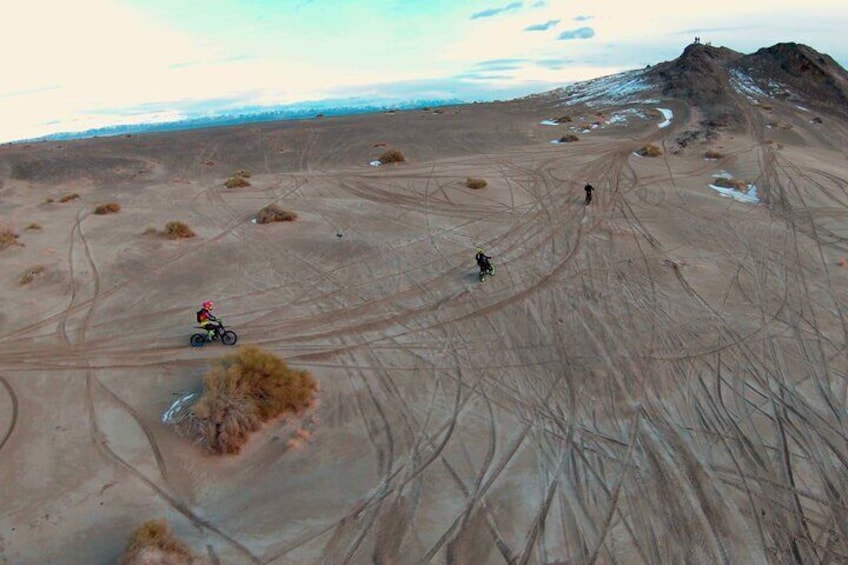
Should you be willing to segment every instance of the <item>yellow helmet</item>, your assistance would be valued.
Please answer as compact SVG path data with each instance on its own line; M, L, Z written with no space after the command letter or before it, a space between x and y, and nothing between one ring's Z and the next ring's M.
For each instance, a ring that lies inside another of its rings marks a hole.
M476 250L477 253L483 253L483 251L484 251L482 247L477 247Z

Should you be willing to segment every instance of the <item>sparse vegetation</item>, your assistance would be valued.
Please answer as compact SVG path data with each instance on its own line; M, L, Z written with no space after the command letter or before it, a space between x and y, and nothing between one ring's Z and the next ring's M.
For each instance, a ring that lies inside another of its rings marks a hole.
M385 164L402 162L406 161L404 156L399 150L391 149L384 152L379 158L380 163Z
M705 152L704 157L707 159L720 159L724 157L724 154L716 150L710 149Z
M11 246L16 245L23 245L18 240L19 236L12 228L5 226L0 225L0 250L3 250Z
M372 146L376 148L385 147L387 146L387 144L383 142L377 142Z
M79 194L75 193L66 193L60 198L59 202L61 203L65 203L79 198Z
M579 140L579 138L576 134L570 133L561 137L559 140L560 143L574 142Z
M318 384L307 370L289 368L282 358L254 346L246 346L220 360L204 377L201 397L192 408L192 418L202 443L213 452L220 454L237 454L252 432L256 431L263 423L287 413L298 414L313 404Z
M188 565L194 562L196 558L189 547L172 534L164 520L151 520L143 524L131 535L120 561L120 565Z
M256 216L256 222L262 224L277 222L288 222L295 221L298 217L297 213L281 209L277 204L272 203L260 210Z
M153 226L149 226L144 230L143 235L150 235L159 233L157 229Z
M242 169L236 171L233 175L225 181L226 188L238 188L252 186L248 179L252 175L249 171Z
M760 106L763 109L769 111L773 109L773 105L771 104L765 103L761 103Z
M553 121L558 124L567 123L573 122L572 121L572 117L567 115L565 115L554 119Z
M195 237L195 233L185 223L177 221L171 221L166 223L163 235L170 239L179 239Z
M485 179L468 177L465 183L466 187L473 189L481 189L487 187L487 182Z
M21 276L19 280L21 285L25 285L33 282L36 278L44 273L45 269L45 265L34 265L25 271Z
M55 201L53 198L49 197L47 197L44 202L45 204L49 204L55 202Z
M734 178L719 177L714 180L713 185L725 188L730 188L738 191L743 192L747 191L748 183L743 180Z
M28 231L37 230L41 230L42 228L43 227L39 224L34 222L28 225L28 226L24 229Z
M121 207L118 203L112 202L111 203L101 204L94 208L94 213L98 215L105 215L120 212Z
M226 180L225 183L226 188L238 188L251 186L251 183L244 177L237 176L235 177L231 177Z
M657 146L653 144L649 144L639 149L637 153L640 155L648 157L657 157L662 155L662 150Z

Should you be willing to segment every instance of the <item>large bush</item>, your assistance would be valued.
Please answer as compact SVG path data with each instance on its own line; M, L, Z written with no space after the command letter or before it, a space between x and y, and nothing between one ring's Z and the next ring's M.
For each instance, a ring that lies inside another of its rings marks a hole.
M312 404L318 386L309 372L288 367L282 358L254 346L246 346L220 360L204 377L202 394L192 410L201 441L214 453L238 453L252 432L256 431L262 423L276 418L286 413L300 413Z

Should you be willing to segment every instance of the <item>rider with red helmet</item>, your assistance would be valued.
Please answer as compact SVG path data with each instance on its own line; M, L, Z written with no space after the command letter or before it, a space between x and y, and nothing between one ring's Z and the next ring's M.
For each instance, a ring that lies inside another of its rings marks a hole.
M201 327L207 331L209 340L213 340L215 337L215 330L220 327L219 320L212 314L212 310L214 309L212 301L203 301L201 308L197 313L197 321Z

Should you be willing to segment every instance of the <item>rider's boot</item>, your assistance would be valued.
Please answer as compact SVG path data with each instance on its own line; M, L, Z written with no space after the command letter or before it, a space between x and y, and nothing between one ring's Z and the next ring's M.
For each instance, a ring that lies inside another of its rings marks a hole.
M215 332L212 330L208 330L207 332L208 336L207 334L208 341L213 341L215 337Z

